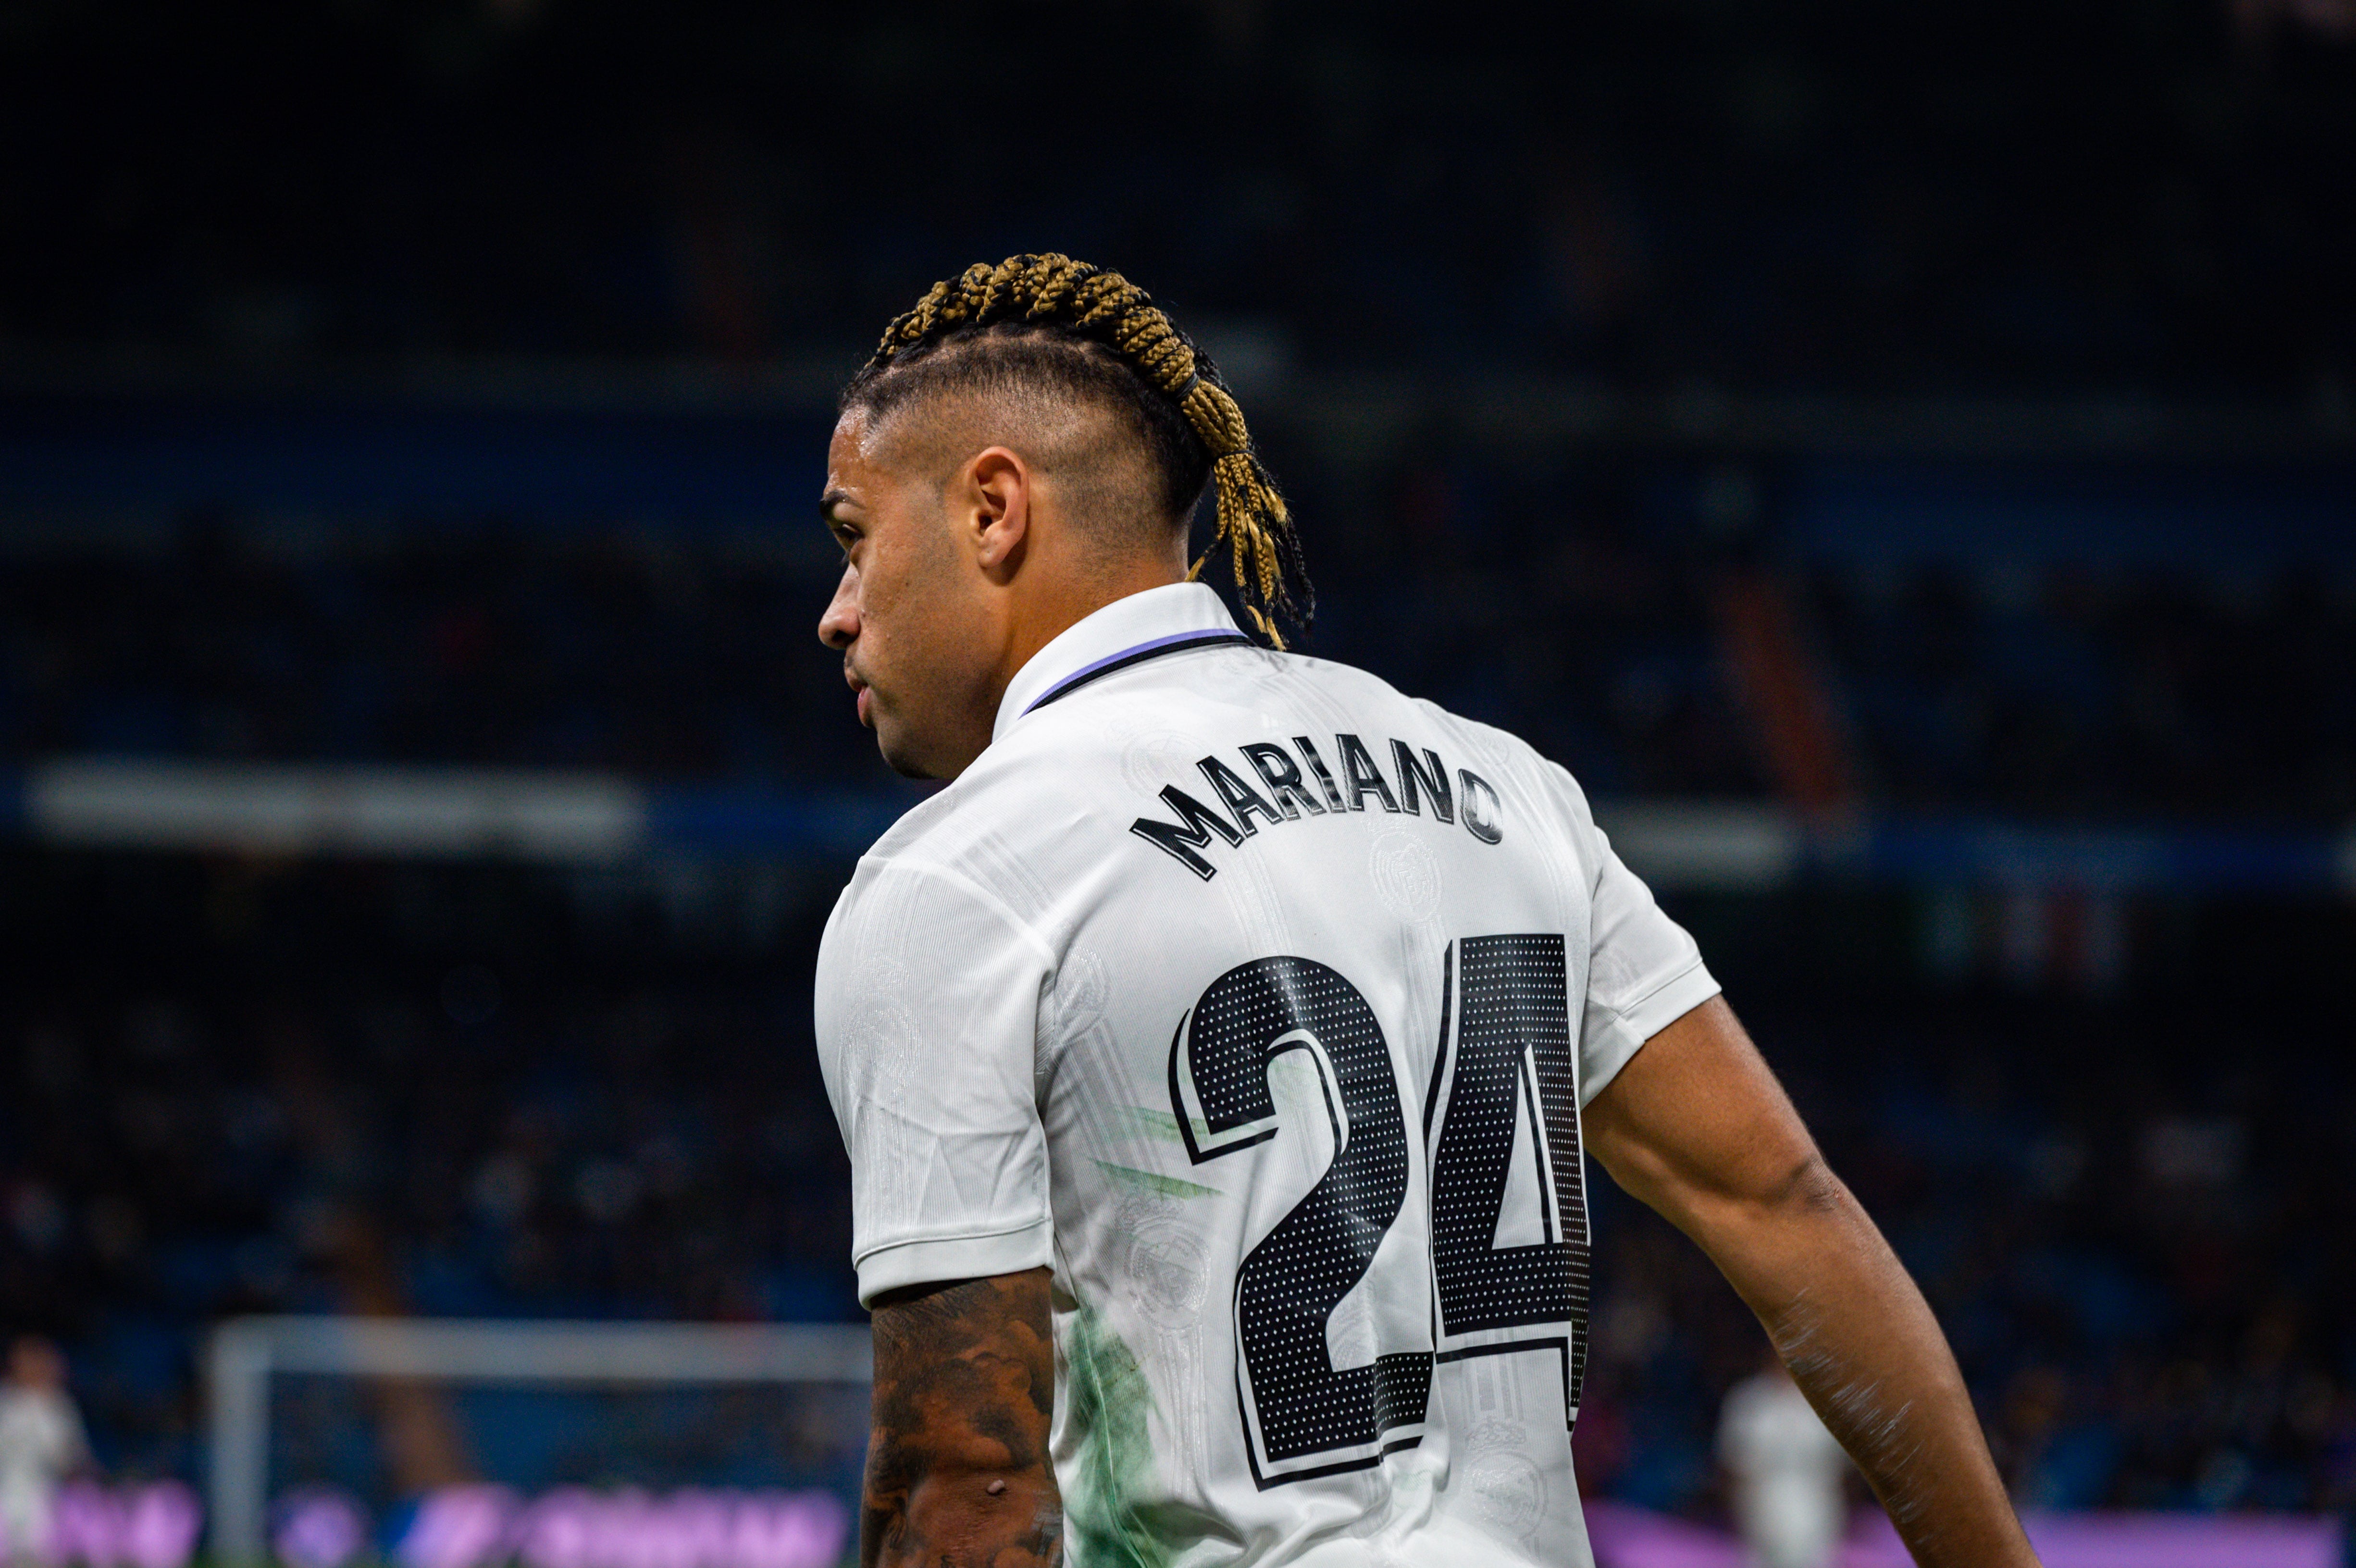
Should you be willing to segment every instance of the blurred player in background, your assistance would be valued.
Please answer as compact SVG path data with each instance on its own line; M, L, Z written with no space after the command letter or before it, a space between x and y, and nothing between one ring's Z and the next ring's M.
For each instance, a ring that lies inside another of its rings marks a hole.
M1733 1512L1754 1568L1831 1568L1847 1522L1843 1484L1849 1467L1844 1454L1780 1360L1772 1360L1761 1371L1730 1389L1721 1413L1719 1450L1732 1484Z
M955 781L906 816L862 859L826 929L815 989L820 1058L854 1167L854 1260L875 1327L875 1389L862 1552L866 1563L1079 1563L1589 1564L1569 1456L1586 1353L1589 1253L1580 1148L1699 1243L1742 1295L1924 1564L2031 1563L1941 1332L1906 1273L1815 1147L1682 932L1612 853L1571 777L1512 736L1408 699L1364 672L1280 651L1310 595L1291 522L1218 373L1134 285L1066 258L1021 256L935 287L845 389L821 508L847 564L820 626L887 761L905 773ZM1206 487L1255 641L1188 570L1188 520Z
M60 1482L89 1461L81 1417L66 1389L66 1364L59 1349L46 1339L25 1335L10 1347L5 1380L0 1380L0 1560L19 1563L49 1562L53 1509Z

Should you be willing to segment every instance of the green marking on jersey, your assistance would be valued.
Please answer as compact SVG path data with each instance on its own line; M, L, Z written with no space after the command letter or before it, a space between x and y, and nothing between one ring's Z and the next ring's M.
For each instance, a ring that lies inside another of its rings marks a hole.
M1128 1130L1130 1136L1160 1141L1175 1143L1181 1141L1182 1135L1178 1118L1167 1111L1135 1105L1116 1107L1122 1118L1130 1124Z
M1061 1479L1070 1561L1098 1568L1168 1568L1174 1556L1173 1543L1154 1534L1141 1515L1139 1499L1152 1483L1152 1450L1149 1424L1154 1401L1130 1348L1106 1326L1098 1313L1083 1303L1073 1315L1064 1346L1069 1382L1067 1413L1081 1438L1073 1467Z
M1093 1162L1119 1185L1164 1197L1186 1199L1222 1196L1220 1189L1098 1159Z

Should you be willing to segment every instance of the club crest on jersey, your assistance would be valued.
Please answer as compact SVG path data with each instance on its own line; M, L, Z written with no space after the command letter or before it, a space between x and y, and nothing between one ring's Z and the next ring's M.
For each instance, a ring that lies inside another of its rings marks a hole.
M1241 768L1215 752L1195 763L1218 802L1215 805L1170 784L1159 795L1175 822L1141 816L1130 829L1205 881L1218 869L1204 853L1215 837L1236 848L1257 835L1261 822L1272 827L1333 814L1365 811L1370 801L1383 812L1429 816L1440 825L1462 825L1478 842L1496 846L1503 837L1499 795L1493 785L1467 769L1451 770L1436 751L1390 740L1391 772L1387 774L1374 751L1356 734L1343 732L1333 736L1333 763L1309 736L1294 736L1290 746L1264 740L1238 746Z

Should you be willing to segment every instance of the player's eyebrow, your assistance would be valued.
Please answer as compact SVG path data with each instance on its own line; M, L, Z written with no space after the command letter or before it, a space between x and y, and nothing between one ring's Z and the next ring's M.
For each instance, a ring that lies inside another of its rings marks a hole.
M821 521L831 527L837 524L836 508L853 500L848 492L837 489L830 489L822 494L818 504L818 510Z

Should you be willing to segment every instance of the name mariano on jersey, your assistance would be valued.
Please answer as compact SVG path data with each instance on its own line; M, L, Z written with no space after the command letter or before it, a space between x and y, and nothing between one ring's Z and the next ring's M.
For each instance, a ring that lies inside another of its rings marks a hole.
M1462 788L1464 829L1484 844L1498 845L1503 836L1494 787L1468 769L1457 770L1452 789L1448 765L1435 750L1419 752L1401 740L1388 742L1399 787L1395 793L1365 740L1346 731L1329 739L1342 767L1346 788L1337 785L1316 741L1306 735L1291 736L1290 744L1264 740L1248 741L1234 748L1266 788L1265 795L1219 755L1205 756L1196 764L1226 811L1211 810L1173 784L1160 792L1175 822L1140 817L1130 828L1205 880L1216 874L1215 866L1199 851L1215 836L1237 847L1257 832L1256 816L1273 827L1333 811L1364 811L1371 797L1386 812L1421 816L1428 799L1433 818L1443 824L1456 821L1456 788ZM1302 763L1317 785L1313 795L1304 783Z
M1589 1260L1580 1112L1652 1035L1717 992L1695 946L1613 854L1570 776L1509 735L1406 698L1365 672L1251 645L1207 588L1181 582L1118 599L1054 637L1007 687L988 749L953 783L910 813L863 858L825 931L815 1010L823 1070L854 1167L854 1253L862 1300L925 1283L1051 1268L1056 1364L1052 1445L1075 1561L1580 1564L1590 1561L1569 1456L1586 1350Z

